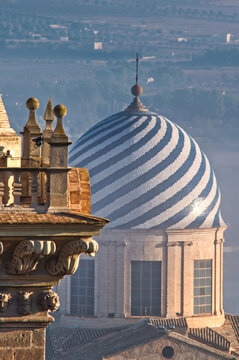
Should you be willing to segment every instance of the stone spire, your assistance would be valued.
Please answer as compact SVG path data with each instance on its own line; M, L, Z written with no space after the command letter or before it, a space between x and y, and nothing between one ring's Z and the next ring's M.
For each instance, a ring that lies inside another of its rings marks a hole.
M44 115L44 119L46 123L45 126L45 128L43 132L43 136L42 153L42 162L44 166L49 166L50 164L50 146L49 142L51 139L51 138L53 131L52 124L54 120L54 115L52 103L51 98L49 98Z
M7 113L2 99L2 95L0 93L0 133L3 134L1 133L15 134L15 132L10 126L10 125Z

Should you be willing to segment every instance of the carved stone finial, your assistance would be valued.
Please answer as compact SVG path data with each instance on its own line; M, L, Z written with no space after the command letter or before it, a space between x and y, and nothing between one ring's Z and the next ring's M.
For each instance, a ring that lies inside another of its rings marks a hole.
M68 138L65 132L63 125L63 116L64 118L67 113L67 110L65 106L61 104L54 106L54 113L57 119L57 123L53 133L52 136L54 138Z
M43 291L39 294L38 301L41 308L43 310L48 311L46 310L52 311L56 311L59 307L60 306L59 297L56 293L51 290L47 291Z
M50 127L50 130L52 130L52 129L51 125L54 120L54 115L52 103L51 98L49 98L48 101L45 111L44 116L44 120L47 122L46 127L48 127L47 125L51 126Z
M2 242L0 242L0 255L3 253L4 247Z
M29 98L26 102L26 105L29 110L34 110L38 109L39 105L39 101L36 98L32 97L33 98Z
M20 242L15 249L12 260L7 266L7 270L8 274L24 274L34 271L39 261L41 256L46 256L54 254L56 250L56 244L52 241L25 240Z
M26 105L29 110L30 110L29 117L27 124L24 126L27 128L33 128L38 131L40 131L40 128L37 122L36 117L36 110L37 110L39 106L39 102L36 98L32 97L34 98L30 98L26 101Z
M0 293L0 312L4 312L7 308L9 304L10 303L12 298L11 294L7 293Z
M27 315L31 313L31 296L32 292L19 292L18 299L18 313L22 315Z
M79 262L79 256L82 252L91 256L94 256L96 251L98 250L98 245L96 241L91 238L81 238L81 239L69 242L70 243L65 244L61 250L58 258L54 258L50 259L47 263L47 270L50 275L60 276L63 275L70 275L74 273L77 269Z

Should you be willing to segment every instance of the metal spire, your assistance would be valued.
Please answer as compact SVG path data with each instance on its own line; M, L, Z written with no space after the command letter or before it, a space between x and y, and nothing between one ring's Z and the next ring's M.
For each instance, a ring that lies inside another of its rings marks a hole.
M138 84L138 67L139 63L138 52L136 54L136 84Z

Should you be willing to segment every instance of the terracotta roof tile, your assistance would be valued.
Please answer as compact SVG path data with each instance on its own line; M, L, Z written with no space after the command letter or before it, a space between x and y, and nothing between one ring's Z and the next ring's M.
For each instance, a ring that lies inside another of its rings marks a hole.
M86 224L92 224L96 223L107 222L106 220L88 215L84 215L79 213L73 213L45 214L41 214L28 212L24 213L19 213L12 211L14 212L0 213L0 225L3 224L43 224L41 223L48 224L73 224L77 223Z
M179 341L209 352L218 355L218 359L234 359L234 356L232 356L226 352L213 348L208 344L203 344L177 332L163 331L154 326L148 324L146 320L142 320L132 325L131 325L124 329L114 331L95 338L93 338L86 343L81 343L75 348L75 344L73 344L73 348L67 349L67 351L62 350L61 344L55 350L55 355L54 359L65 360L73 360L77 359L86 360L101 360L107 358L113 358L113 356L135 347L152 342L166 336Z

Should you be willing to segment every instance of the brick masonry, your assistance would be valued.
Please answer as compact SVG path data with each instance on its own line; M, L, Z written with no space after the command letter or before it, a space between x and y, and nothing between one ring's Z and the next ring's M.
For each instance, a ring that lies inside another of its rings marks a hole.
M45 346L45 329L31 329L33 330L12 329L4 330L0 330L0 359L9 360L44 360L45 356L44 352Z

